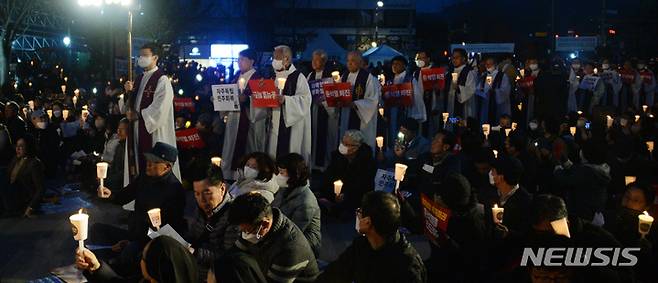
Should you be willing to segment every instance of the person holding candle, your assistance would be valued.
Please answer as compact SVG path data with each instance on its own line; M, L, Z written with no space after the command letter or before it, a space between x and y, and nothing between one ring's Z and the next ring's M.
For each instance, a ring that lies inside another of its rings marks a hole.
M338 114L335 110L328 107L327 103L322 91L318 89L311 89L312 92L320 92L320 94L312 93L313 99L311 112L312 124L312 148L311 169L325 170L328 165L331 152L337 146L338 136ZM318 85L318 81L322 83L340 81L340 76L337 71L332 72L326 67L327 59L327 54L324 50L318 49L313 52L311 63L313 70L306 75L309 84L313 84ZM332 79L332 73L337 74Z
M638 217L645 211L650 211L656 197L654 191L650 186L636 182L628 185L621 200L621 206L614 210L606 212L606 222L603 228L610 232L625 247L632 247L641 246L645 247L657 244L658 236L656 230L656 225L652 225L650 233L643 237L638 230Z
M409 168L401 185L401 189L416 192L421 192L431 196L437 193L436 189L440 188L440 185L446 177L451 173L461 173L461 161L452 151L456 143L456 138L453 133L443 130L439 130L435 135L432 141L429 152L419 155L416 168Z
M513 157L504 156L497 158L490 173L490 179L491 185L495 187L497 192L498 198L493 202L505 209L503 224L507 229L520 232L526 232L530 227L529 219L525 216L530 209L530 204L532 196L523 188L518 184L524 171L523 164L517 159Z
M321 190L322 199L320 201L323 206L331 211L329 213L345 219L349 219L353 211L358 205L361 199L365 193L374 189L374 181L376 170L376 164L370 146L365 143L364 136L359 130L347 130L344 135L339 146L338 151L334 151L329 166L325 172ZM333 182L337 180L342 180L343 186L340 195L335 196Z
M478 95L479 109L476 114L482 123L496 124L501 116L502 114L511 115L511 102L510 95L511 89L510 80L505 73L496 67L496 59L493 57L489 57L484 61L486 70L479 80L476 94Z
M443 99L440 98L440 89L437 88L433 89L423 89L423 83L421 74L422 70L428 70L434 67L431 56L431 52L428 50L419 50L416 54L415 59L415 63L418 68L413 74L414 79L418 82L416 85L415 92L422 96L425 107L425 111L426 121L422 123L421 127L422 135L428 137L432 137L438 130L440 126L441 117L440 113L444 111Z
M465 49L457 48L453 50L451 64L446 75L446 84L444 90L444 96L446 108L446 112L450 112L452 117L460 117L464 119L476 116L476 104L473 98L476 89L477 71L472 69L468 62L468 55Z
M413 283L432 282L427 280L427 272L421 257L416 250L398 230L401 224L401 215L399 202L393 195L385 192L368 192L363 198L360 207L356 212L356 229L359 234L347 248L339 255L337 259L328 265L315 282L321 283L328 282L408 282Z
M267 109L261 108L256 108L251 106L251 91L248 81L262 78L261 74L254 68L254 64L257 58L256 52L252 49L246 49L239 52L238 63L239 71L232 83L238 84L240 104L240 111L222 112L221 116L227 115L226 126L221 155L224 161L222 165L223 174L226 179L233 180L237 178L236 172L239 168L240 159L249 153L257 151L261 152L265 150L265 144L264 146L267 113Z
M36 147L34 139L30 135L26 135L17 140L15 148L15 157L12 159L7 168L8 178L8 186L0 189L3 207L7 215L13 215L17 214L26 217L31 217L39 207L44 189L44 165L36 156Z
M363 58L360 52L356 51L352 51L347 53L347 68L348 72L342 75L341 82L348 82L353 86L352 91L352 101L345 105L339 103L337 111L339 112L339 137L343 136L347 130L360 130L364 138L364 142L369 145L373 151L376 145L377 127L377 119L378 105L380 98L380 85L375 77L370 74L367 70L361 68Z
M198 212L194 220L190 224L190 229L184 237L191 245L192 253L198 263L200 278L205 278L208 271L212 266L214 262L222 256L230 249L234 246L235 241L239 238L239 230L237 226L229 224L228 219L229 212L233 198L228 192L228 187L223 177L221 168L209 162L199 160L195 165L195 169L194 174L190 177L193 183L194 195L198 208Z
M637 64L638 73L642 83L639 91L640 99L640 103L644 105L654 105L654 95L656 91L656 79L654 73L646 63L646 60L640 60ZM640 108L636 106L636 110Z
M99 196L103 198L109 198L112 202L123 205L134 200L134 213L129 220L129 230L125 230L104 224L96 224L92 230L98 238L93 240L97 242L105 242L118 241L113 250L122 252L121 263L124 267L129 267L135 264L136 252L142 249L148 240L147 232L151 225L147 211L153 208L160 208L162 212L162 225L168 224L181 234L185 233L187 226L183 216L185 204L184 189L172 171L173 165L177 159L178 152L174 146L158 142L151 151L146 153L147 163L146 171L139 175L136 181L116 192L112 191L105 187L99 188Z
M528 142L525 136L519 132L515 131L509 134L511 135L506 139L504 149L506 154L519 160L523 166L523 173L519 181L519 185L527 190L528 192L533 193L537 192L538 183L536 180L538 172L539 161L536 153L532 152L529 148Z
M583 68L583 78L576 92L577 109L587 114L591 114L594 107L602 104L602 98L605 93L605 86L598 74L594 74L594 65L588 61Z
M105 150L103 156L108 156L112 154L111 158L103 158L103 160L111 162L108 172L108 177L106 181L106 186L111 190L120 190L123 186L124 171L123 168L124 164L125 148L129 121L125 118L124 118L119 121L116 132L116 144L113 151L111 151L112 144L113 142L106 144Z
M601 59L601 71L599 71L599 75L603 82L605 88L605 92L602 104L603 105L611 107L617 107L619 103L619 92L622 86L621 79L619 74L614 66L611 66L611 61L607 58Z
M428 153L430 148L430 143L426 138L419 134L419 123L414 119L410 117L403 119L398 132L403 135L403 139L397 139L392 152L388 150L385 155L383 151L377 151L377 157L378 161L383 163L383 168L391 168L396 163L402 163L411 166L411 171L415 171L417 166L416 162L419 156Z
M276 178L280 188L273 201L272 206L277 208L293 222L302 231L315 255L318 257L321 245L321 212L316 198L310 188L310 170L300 154L293 153L277 158L277 164L279 173Z
M254 152L245 156L237 165L241 168L236 171L237 181L231 185L229 189L230 194L234 197L253 191L259 192L267 199L271 202L274 198L274 195L278 192L279 188L276 177L277 169L275 162L268 154L260 152Z
M301 154L309 163L311 159L311 147L312 143L311 134L311 104L312 100L309 86L306 78L296 68L292 63L293 55L291 48L285 45L281 45L274 48L272 65L275 71L277 82L285 82L278 97L280 107L270 109L271 119L271 123L268 127L269 136L267 142L266 152L275 157L282 156L293 152Z
M124 86L128 96L126 116L134 125L134 131L129 133L127 155L124 162L126 181L132 181L139 174L143 174L146 169L145 153L152 149L155 144L159 142L176 146L176 140L174 124L174 111L172 102L174 95L170 80L157 66L160 55L160 47L153 43L147 43L140 48L138 62L139 67L144 69L144 73L139 75L134 83L127 80ZM180 180L180 171L178 162L174 162L172 169L174 175Z

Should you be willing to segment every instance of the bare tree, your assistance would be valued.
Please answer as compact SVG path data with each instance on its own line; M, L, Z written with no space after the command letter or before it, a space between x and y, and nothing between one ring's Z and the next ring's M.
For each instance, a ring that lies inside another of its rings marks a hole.
M9 73L9 65L12 53L12 43L18 34L25 32L26 27L25 21L33 10L36 1L28 0L0 0L0 22L2 22L2 32L1 37L2 53L0 59L0 85L3 85L7 80Z

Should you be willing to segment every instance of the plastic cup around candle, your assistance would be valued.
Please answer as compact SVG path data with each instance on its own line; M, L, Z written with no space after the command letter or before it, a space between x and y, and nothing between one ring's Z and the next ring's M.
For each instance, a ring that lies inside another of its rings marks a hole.
M498 157L498 151L497 150L493 150L494 157L497 159Z
M488 136L490 132L490 125L488 124L483 124L482 127L483 134L485 135L485 139L488 139Z
M157 229L155 230L159 230L161 223L161 212L160 208L155 208L148 211L147 212L148 215L152 225Z
M606 117L607 127L610 128L612 127L614 119L611 116L607 115Z
M513 129L506 128L505 131L505 136L508 137L510 133L512 130Z
M644 237L649 233L654 219L653 217L649 215L647 211L644 211L643 213L638 216L639 221L638 224L638 232Z
M452 77L452 81L453 83L457 83L459 74L455 72L454 71L451 75Z
M511 127L512 130L516 130L517 129L517 125L519 125L515 122L512 122Z
M637 180L636 176L625 176L625 185L627 186L632 183L636 181Z
M408 166L400 163L396 163L395 166L395 180L400 181L402 181L407 170Z
M69 110L65 110L67 109L63 110L62 111L62 116L65 121L67 119L69 114Z
M340 73L337 71L333 71L331 74L332 78L336 83L340 81Z
M382 149L384 144L384 138L382 136L378 136L377 138L376 136L376 140L378 148Z
M570 234L567 219L566 217L550 222L550 223L552 227L556 234L565 236L569 238L570 238Z
M576 127L570 127L569 130L571 135L574 136L575 136L576 132Z
M493 81L493 76L488 75L486 78L486 84L491 85Z
M340 195L342 189L343 183L341 180L338 180L333 183L334 185L334 192L336 196Z
M492 206L492 215L494 223L499 224L503 222L504 208L496 206L498 205L496 204L495 203L493 208Z
M279 90L283 90L284 87L286 82L286 78L277 78L277 86Z
M50 120L51 119L52 119L53 112L54 111L49 109L47 110L47 114Z
M578 112L577 110L577 112L580 117L583 113L583 112L579 110Z
M378 109L379 115L383 117L384 115L384 108L381 107Z
M443 112L442 115L443 120L444 124L447 123L449 117L449 113L445 112Z
M28 107L29 105L30 110L34 110L34 101L30 100L29 102L28 100Z
M215 166L220 167L221 165L221 160L223 160L219 157L212 157L211 159L211 163Z
M646 144L648 149L650 153L652 153L654 149L654 142L652 141L647 141Z
M103 179L107 178L107 172L109 165L107 162L99 162L96 164L97 170L97 176L99 179Z
M89 215L82 212L81 208L78 213L74 214L69 217L73 234L74 240L78 241L79 247L80 249L84 248L84 240L86 240L88 236L88 225Z
M643 112L647 112L648 109L648 105L642 105Z

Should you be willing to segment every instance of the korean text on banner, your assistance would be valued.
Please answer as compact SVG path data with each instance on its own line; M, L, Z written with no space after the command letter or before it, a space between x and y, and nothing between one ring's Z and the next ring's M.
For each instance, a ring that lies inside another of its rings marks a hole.
M401 106L406 107L411 106L412 102L413 88L411 82L407 83L397 84L383 86L382 89L385 99L385 107Z
M204 148L205 144L201 138L196 128L187 129L176 131L176 138L177 146L182 149L197 149Z
M274 80L250 80L248 84L252 92L252 106L259 108L274 108L281 107L277 98L278 93L278 89L276 88Z
M434 89L443 90L445 85L445 76L446 72L445 68L430 68L426 69L421 69L421 77L423 85L423 89L426 91Z
M191 113L195 112L195 105L192 99L193 98L174 98L173 103L174 101L174 108L175 112L179 112L183 110L186 110Z
M350 83L335 83L331 84L324 84L323 87L328 107L337 107L337 102L348 103L352 101L352 87Z
M439 237L439 233L446 233L451 214L451 210L438 204L425 194L421 193L421 205L423 209L424 221L424 231L427 237L432 241L436 243Z
M311 93L313 102L316 102L325 100L325 95L323 87L323 85L332 83L333 82L332 78L322 78L324 79L314 80L310 80L308 81L310 88Z
M374 190L377 191L383 191L391 193L393 192L396 184L395 176L394 172L381 169L378 169L374 180L375 182Z
M215 111L240 111L240 106L238 94L238 88L237 84L226 84L222 85L212 85L212 98Z

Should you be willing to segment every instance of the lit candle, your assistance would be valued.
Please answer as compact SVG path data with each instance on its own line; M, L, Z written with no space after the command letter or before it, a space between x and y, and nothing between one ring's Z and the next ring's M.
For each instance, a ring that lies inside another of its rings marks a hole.
M486 78L486 84L491 85L493 80L493 76L489 75L487 75Z
M451 75L452 77L452 81L453 85L455 83L457 83L459 74L455 72L454 71Z
M333 71L331 74L332 77L335 83L336 81L336 83L340 82L340 75L339 71Z
M68 77L64 77L64 81L67 82L68 81Z
M625 176L625 185L627 186L632 183L636 181L637 180L636 176Z
M525 75L525 70L524 69L520 69L519 72L521 77L524 77Z
M74 107L74 109L77 103L78 98L77 96L73 96L72 99L72 100Z
M649 215L647 211L642 212L644 213L638 216L639 221L638 224L638 230L640 234L641 234L643 238L648 234L651 228L654 219L653 217Z
M101 188L104 188L104 179L107 178L107 172L109 165L107 162L100 162L96 164L97 170L97 178L99 179L100 183L99 190L99 194L101 198L105 198L110 197L105 195L104 190Z
M283 90L286 82L286 78L277 78L277 86L281 92Z
M74 236L74 240L78 241L79 250L84 248L84 242L87 238L88 232L88 223L89 215L83 213L81 208L78 213L70 216L69 219L72 225L72 231Z
M86 121L86 120L89 114L89 111L85 109L83 109L82 112L81 111L83 121L87 122Z
M220 167L221 165L221 161L223 160L219 157L212 157L211 159L211 163L215 166Z
M61 87L62 93L66 93L66 85L61 85Z
M238 81L239 90L242 92L243 91L244 91L246 83L246 80L244 78L240 78Z
M34 110L34 102L35 101L32 100L28 101L28 105L30 109L30 110Z
M52 119L53 111L51 109L47 109L49 110L46 110L47 114L50 119Z
M336 196L340 195L342 190L343 182L340 180L338 180L333 183L334 185L334 192Z
M88 105L83 105L82 108L84 110L88 110Z
M635 121L636 123L639 122L640 118L640 115L635 115L634 118L635 116Z
M648 149L650 153L652 153L654 149L654 142L652 141L647 141L646 144Z
M383 107L379 107L378 109L379 115L383 117L384 115L384 109Z
M384 143L384 138L381 136L377 136L379 137L376 137L377 146L382 150Z
M569 238L570 238L570 234L568 224L567 218L565 217L560 219L550 222L551 225L556 234L565 236Z
M153 208L155 209L148 210L147 213L151 222L152 226L156 227L156 231L159 230L161 223L161 212L160 208Z
M494 223L499 224L503 223L504 208L500 207L499 208L497 204L494 204L493 208L492 206L492 214Z
M577 112L580 117L583 113L583 112L579 110L578 112L577 110Z
M446 124L447 122L449 117L449 113L448 112L444 112L442 113L443 123Z
M647 112L648 109L648 105L642 105L643 112Z
M490 125L488 124L483 124L482 127L483 134L485 135L485 139L488 139L488 136L490 132Z
M609 115L606 116L607 126L609 128L611 128L613 124L614 119Z
M512 122L511 124L511 128L512 130L516 130L517 129L517 125L519 125L515 122Z
M195 97L196 102L197 100L198 102L200 98L197 94Z
M494 157L497 159L498 157L498 151L497 150L493 150Z
M505 136L508 137L510 133L512 130L513 129L507 128L505 130Z
M569 130L572 136L575 136L576 132L576 127L570 127Z
M124 97L124 94L121 94L118 96L120 101L123 101Z
M67 119L69 114L69 110L65 109L63 110L62 111L62 116L65 121Z
M517 106L517 108L520 110L518 111L522 111L523 105L523 104L521 101Z
M395 166L395 176L396 184L395 191L397 194L397 190L398 192L400 182L404 179L405 174L408 167L409 166L400 163L396 163Z

